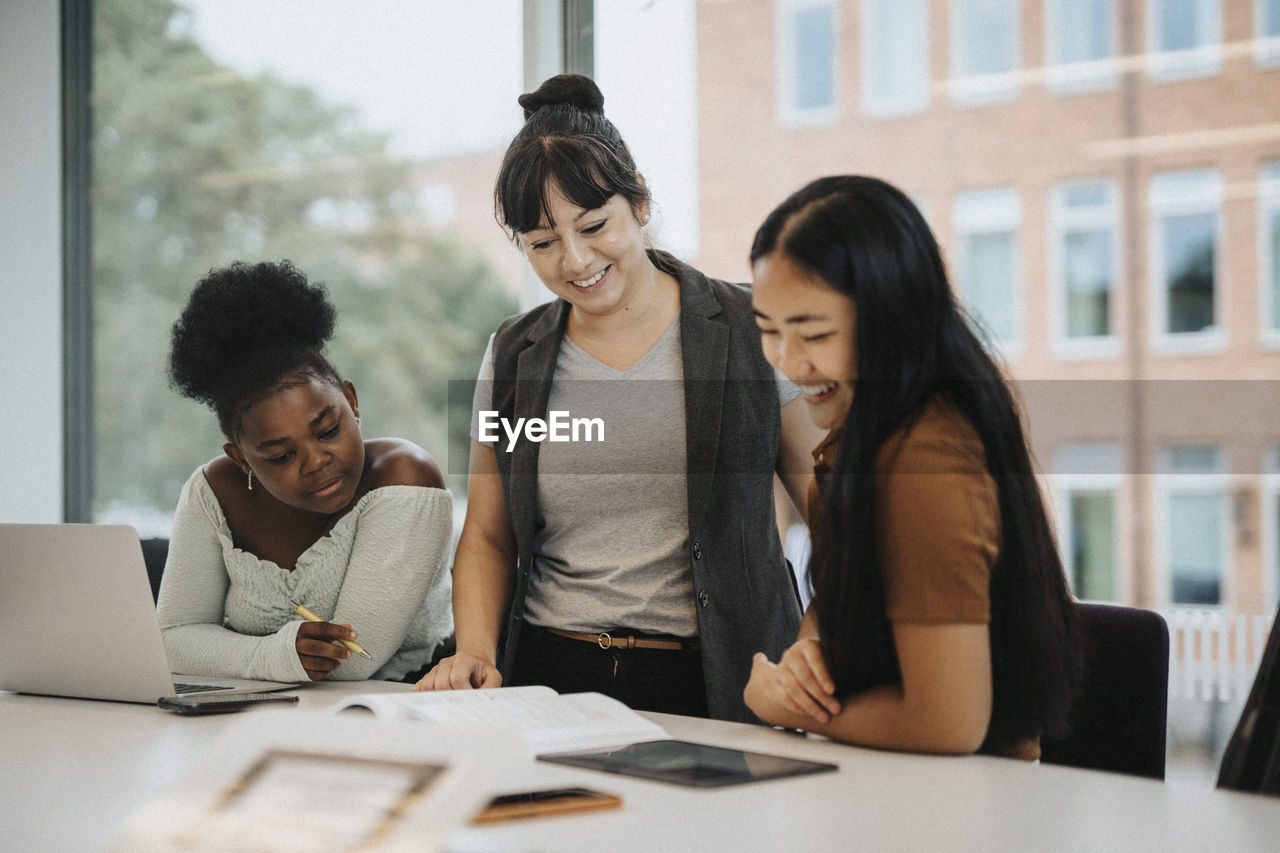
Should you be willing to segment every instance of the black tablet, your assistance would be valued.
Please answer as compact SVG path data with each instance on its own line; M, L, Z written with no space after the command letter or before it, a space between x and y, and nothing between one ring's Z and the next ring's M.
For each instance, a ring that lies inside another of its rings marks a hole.
M837 765L676 740L654 740L618 747L537 755L538 760L601 770L608 772L695 787L717 787L836 770Z

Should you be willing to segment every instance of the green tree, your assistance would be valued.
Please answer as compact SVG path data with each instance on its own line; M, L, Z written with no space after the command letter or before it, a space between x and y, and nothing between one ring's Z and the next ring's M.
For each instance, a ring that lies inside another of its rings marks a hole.
M92 200L95 359L95 514L170 513L184 478L224 441L208 411L169 390L164 374L169 332L194 282L211 268L233 261L290 258L310 276L326 284L340 313L331 355L360 391L366 435L396 434L423 444L447 470L463 471L457 458L450 462L448 380L474 378L487 336L516 303L480 258L402 214L412 164L389 156L386 136L362 128L356 110L324 102L314 91L264 75L249 79L217 63L188 35L190 12L172 0L100 0L94 7ZM465 453L465 435L453 439L452 453Z

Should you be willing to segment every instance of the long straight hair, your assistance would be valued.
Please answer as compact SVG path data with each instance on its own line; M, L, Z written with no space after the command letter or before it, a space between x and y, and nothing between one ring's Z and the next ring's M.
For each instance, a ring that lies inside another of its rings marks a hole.
M842 696L901 680L886 605L878 533L880 514L873 475L878 457L892 435L911 428L931 400L940 397L952 405L975 428L984 449L987 468L997 487L1000 522L999 552L990 579L993 710L987 740L999 742L1062 730L1078 678L1077 628L1069 591L1033 469L1018 406L1000 370L983 346L953 295L936 241L919 211L901 191L878 179L856 175L817 179L791 196L769 215L755 236L751 261L779 251L856 301L856 388L824 495L822 518L815 521L811 573L823 655Z

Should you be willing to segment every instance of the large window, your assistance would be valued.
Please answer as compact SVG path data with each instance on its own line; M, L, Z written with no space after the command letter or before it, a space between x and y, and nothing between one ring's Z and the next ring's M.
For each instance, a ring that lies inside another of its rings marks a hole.
M1059 542L1063 561L1073 593L1079 598L1106 601L1120 600L1121 593L1118 569L1120 563L1120 489L1123 479L1122 453L1117 446L1104 444L1063 445L1054 454L1052 466Z
M1116 25L1115 0L1047 0L1045 11L1046 80L1052 90L1062 92L1087 91L1115 85L1118 70L1112 60L1116 54Z
M839 4L831 0L781 0L778 9L778 101L779 115L784 123L792 126L829 123L838 116L839 44Z
M1007 101L1016 95L1019 87L1016 72L1019 66L1019 4L1017 0L950 0L951 84L953 97L959 104Z
M1018 314L1020 305L1018 235L1022 214L1020 197L1015 189L1000 188L968 191L958 195L954 203L952 221L956 244L956 285L969 311L990 341L1008 355L1015 354L1021 343Z
M1119 267L1116 248L1117 208L1114 185L1108 181L1067 182L1054 188L1051 198L1050 219L1050 279L1055 298L1054 343L1064 355L1112 357L1116 351L1116 283Z
M1264 343L1273 348L1280 348L1280 162L1267 165L1263 170L1259 188L1258 233L1259 295L1261 331Z
M1147 20L1148 69L1151 75L1159 79L1179 79L1216 73L1220 69L1222 61L1222 14L1220 0L1146 0Z
M860 7L861 23L860 28L862 107L865 113L874 116L891 116L921 111L928 104L930 79L928 9L927 0L862 0Z
M94 520L134 523L144 534L165 532L182 483L194 468L221 452L222 441L212 413L169 390L164 376L169 331L196 280L209 269L237 260L290 259L315 280L325 283L339 313L330 354L337 368L359 388L365 434L402 436L423 445L450 475L466 472L466 434L449 431L450 380L473 379L488 335L515 307L521 261L491 218L491 182L500 154L522 119L514 98L523 90L521 5L500 3L360 4L234 0L98 0L94 5L92 247Z
M1182 445L1162 448L1160 464L1163 560L1168 600L1171 604L1219 605L1224 602L1223 587L1229 556L1227 497L1224 460L1221 448L1211 445Z
M1221 347L1223 335L1219 325L1218 261L1220 234L1221 178L1214 169L1160 174L1155 177L1150 185L1149 202L1152 238L1150 261L1153 289L1153 331L1157 345L1168 351L1192 351Z

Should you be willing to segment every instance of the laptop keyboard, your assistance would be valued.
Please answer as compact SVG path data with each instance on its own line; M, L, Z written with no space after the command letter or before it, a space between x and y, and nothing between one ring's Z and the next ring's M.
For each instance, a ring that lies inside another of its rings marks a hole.
M194 692L209 691L228 690L233 689L227 685L218 685L187 683L174 683L175 695L180 695Z

